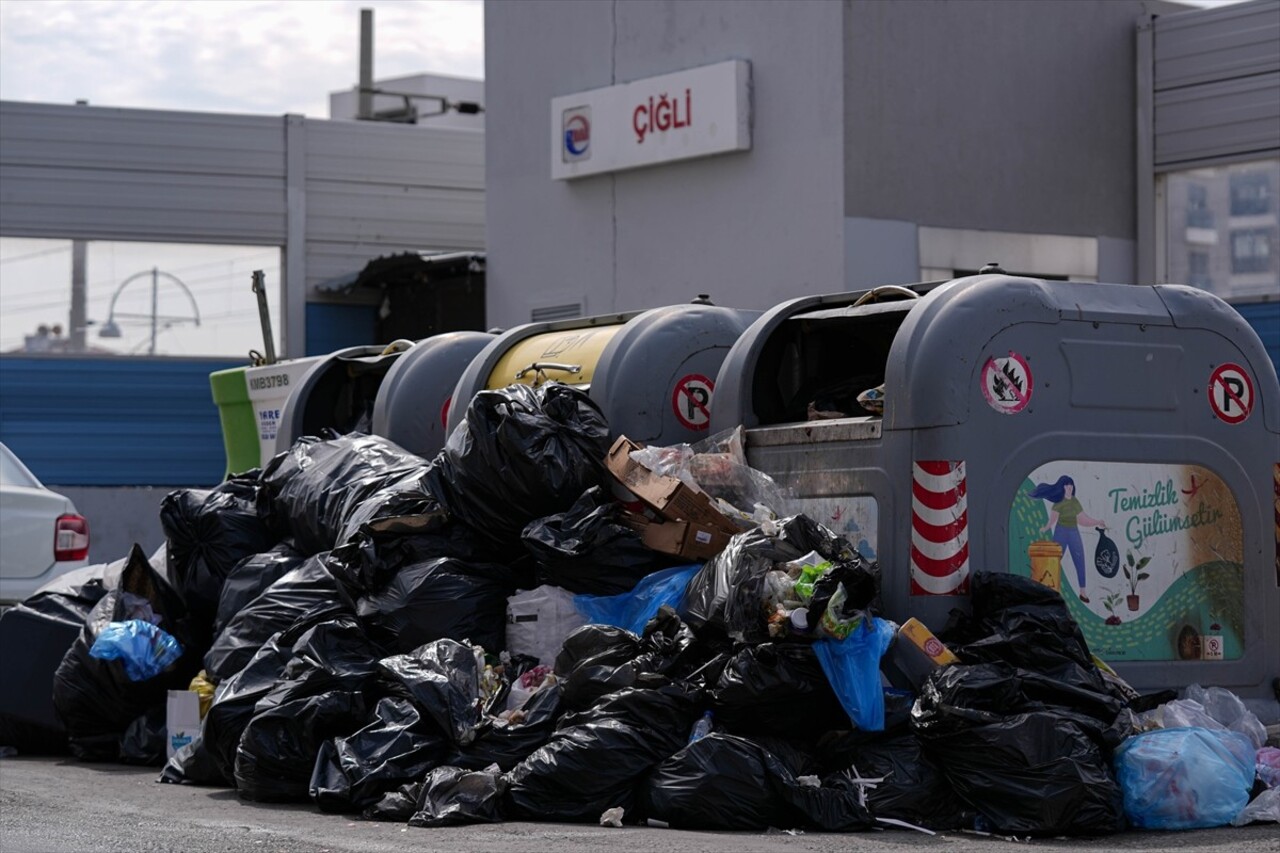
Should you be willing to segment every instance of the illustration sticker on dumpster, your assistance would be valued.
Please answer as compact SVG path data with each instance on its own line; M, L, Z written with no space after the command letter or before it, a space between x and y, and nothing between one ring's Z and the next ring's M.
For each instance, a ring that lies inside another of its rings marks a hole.
M937 461L918 461L913 464L912 503L912 527L910 557L911 595L961 595L969 593L969 555L966 472L964 461Z
M1254 390L1252 380L1242 367L1235 364L1227 363L1219 366L1211 373L1208 385L1208 398L1214 416L1231 425L1242 423L1250 415L1254 402Z
M866 495L799 498L793 504L795 512L802 513L819 522L832 531L843 536L867 560L877 560L878 502L874 496Z
M705 376L698 374L690 374L676 382L672 397L672 406L677 419L686 428L699 431L708 429L710 421L710 404L714 388L714 382Z
M1106 661L1236 660L1244 651L1243 538L1241 515L1233 493L1216 473L1200 465L1125 463L1059 459L1032 470L1014 497L1009 518L1009 570L1060 590L1091 649Z
M989 405L998 412L1005 414L1015 414L1022 411L1030 402L1032 391L1032 379L1030 367L1024 357L1010 350L1007 357L992 357L987 360L982 369L982 392Z

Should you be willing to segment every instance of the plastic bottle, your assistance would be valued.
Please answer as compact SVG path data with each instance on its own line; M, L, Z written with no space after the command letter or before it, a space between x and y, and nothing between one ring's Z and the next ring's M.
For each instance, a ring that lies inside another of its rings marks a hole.
M688 743L691 744L709 734L713 729L713 717L712 713L709 709L694 725L691 731Z

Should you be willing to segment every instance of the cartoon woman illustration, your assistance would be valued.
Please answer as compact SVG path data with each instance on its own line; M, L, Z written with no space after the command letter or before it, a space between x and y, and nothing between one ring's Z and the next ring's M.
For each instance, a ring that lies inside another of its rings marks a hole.
M1042 531L1052 531L1052 540L1063 546L1064 550L1070 553L1078 578L1078 596L1081 602L1086 603L1090 601L1086 591L1086 565L1083 545L1079 530L1080 525L1092 526L1102 530L1106 529L1105 523L1086 514L1081 503L1075 494L1075 485L1072 478L1064 475L1052 484L1041 483L1034 487L1029 496L1034 499L1043 499L1051 504L1047 523L1042 527Z

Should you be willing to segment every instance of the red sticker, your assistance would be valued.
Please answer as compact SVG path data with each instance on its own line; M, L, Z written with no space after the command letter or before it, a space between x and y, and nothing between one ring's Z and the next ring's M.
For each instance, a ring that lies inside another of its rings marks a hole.
M1033 389L1031 370L1026 360L1017 353L1010 351L1007 357L993 357L988 359L982 369L982 391L985 399L995 411L1005 414L1015 414L1023 410L1029 403Z
M1214 415L1228 424L1240 424L1251 414L1255 399L1253 383L1248 374L1238 364L1226 363L1216 368L1210 376L1208 387L1209 402Z
M701 431L709 428L710 420L710 405L715 383L704 375L692 374L682 378L676 383L672 397L672 406L677 419L682 425L691 430Z
M451 396L445 400L440 413L440 421L442 428L447 430L447 420L451 406L452 398Z

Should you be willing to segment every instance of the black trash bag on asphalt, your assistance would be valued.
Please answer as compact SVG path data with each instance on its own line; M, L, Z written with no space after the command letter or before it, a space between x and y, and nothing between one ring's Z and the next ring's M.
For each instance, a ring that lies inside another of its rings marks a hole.
M424 476L423 487L438 499L452 515L503 549L520 552L520 533L530 521L569 509L589 487L603 483L604 463L610 441L608 425L597 404L584 391L552 381L535 388L521 384L477 393L469 403L464 421L454 430Z
M764 643L759 645L740 647L729 656L711 693L712 705L717 723L735 734L807 737L849 726L849 718L833 690L811 645L807 643Z
M245 557L228 573L219 596L212 637L217 638L231 620L276 581L305 562L308 558L295 548L291 540L285 540L264 551Z
M703 707L698 693L674 684L652 689L625 689L603 697L588 710L566 715L551 740L506 774L507 789L504 796L504 810L512 819L595 823L608 808L623 807L629 814L636 805L636 786L643 781L651 769L682 747Z
M152 708L165 705L168 689L186 689L199 670L203 651L181 598L151 565L139 546L134 545L114 589L97 602L86 618L80 635L65 655L54 676L53 701L57 714L65 726L72 755L87 761L114 761L120 757L120 738L134 720ZM132 681L126 674L122 661L96 659L89 652L101 632L112 622L148 617L148 613L160 618L159 626L177 640L183 653L164 673L143 681Z
M79 635L91 610L116 584L127 560L89 566L60 575L22 602L0 613L0 649L23 649L23 654L0 654L0 685L10 685L9 689L0 690L0 746L11 746L26 754L65 754L68 750L65 730L55 711L52 698L55 672Z
M231 784L231 780L220 772L211 752L205 747L202 736L197 736L190 742L179 748L166 762L157 781L166 784L189 784L199 786L226 786Z
M535 520L526 526L521 535L524 546L537 563L537 583L556 586L577 594L608 596L629 592L645 577L653 572L689 562L656 552L646 546L638 533L619 521L623 508L601 487L593 486L567 511Z
M333 738L351 735L367 723L370 711L365 692L376 680L378 650L370 643L354 617L343 616L318 624L300 637L275 687L255 704L254 715L241 736L235 757L234 776L238 794L245 799L267 802L307 801L311 778L322 743Z
M644 787L644 809L647 816L667 822L672 828L708 830L761 830L769 827L840 832L868 829L874 821L855 790L808 785L797 780L801 772L763 744L728 734L714 732L690 744L659 764Z
M298 567L284 575L230 619L205 656L204 667L210 679L216 683L233 675L245 667L256 652L272 635L289 627L300 617L318 606L339 602L351 613L355 605L347 599L328 569L326 553L310 558Z
M158 706L150 709L130 723L121 737L119 761L124 764L161 767L166 763L167 747L166 706Z
M507 720L488 715L476 732L475 739L464 746L454 746L444 763L465 769L481 770L495 764L504 772L510 770L550 740L555 730L561 710L561 684L555 683L543 686L535 692L517 709L519 713Z
M373 821L384 821L404 823L417 811L417 804L421 794L422 781L415 781L404 784L385 794L374 804L365 809L361 814L361 819Z
M331 550L338 545L349 520L365 501L395 483L410 488L427 465L426 460L408 452L384 437L352 433L340 437L327 440L314 436L302 437L287 451L276 456L264 469L261 476L263 500L276 523L293 537L299 550L309 555Z
M437 827L481 823L494 823L503 821L502 801L505 785L502 773L488 770L468 770L460 767L442 766L429 772L422 784L416 810L409 820L409 825L416 827Z
M325 602L299 617L293 624L269 638L242 669L217 685L213 701L202 725L202 741L221 780L217 784L234 785L234 768L236 753L242 734L254 715L257 702L272 692L294 654L294 650L316 625L335 619L347 612L340 602Z
M878 734L869 738L864 732L832 732L819 740L817 751L824 756L824 765L840 769L823 777L823 786L857 791L856 779L884 779L866 790L866 803L874 817L898 820L937 831L958 829L972 824L972 814L957 796L941 768L926 755L919 738L909 732L888 737Z
M792 562L814 551L845 571L848 607L863 609L872 603L878 588L878 566L864 560L846 540L805 515L797 515L735 535L724 551L706 563L690 582L680 609L680 616L697 631L707 628L724 633L740 642L765 642L769 640L764 588L766 574L779 563ZM811 622L821 614L811 614Z
M272 548L281 538L260 516L258 510L258 470L226 480L210 491L185 489L172 491L161 501L160 520L167 542L168 578L196 621L211 631L218 609L223 584L232 570L244 559Z
M309 793L323 812L360 812L379 803L385 795L408 783L420 780L426 772L442 763L447 742L435 729L433 722L423 717L411 700L385 696L376 704L372 721L351 735L326 741L321 745L309 786Z
M393 685L396 693L409 699L450 743L464 745L472 742L482 721L482 706L481 675L483 668L483 651L467 644L449 639L440 639L423 645L408 653L387 657L377 663L381 683Z
M450 558L440 558L404 567L380 590L360 598L356 604L356 611L374 641L392 653L405 653L439 639L467 640L494 655L505 649L505 619L507 598L515 592L513 575L507 567L496 564L473 564Z

